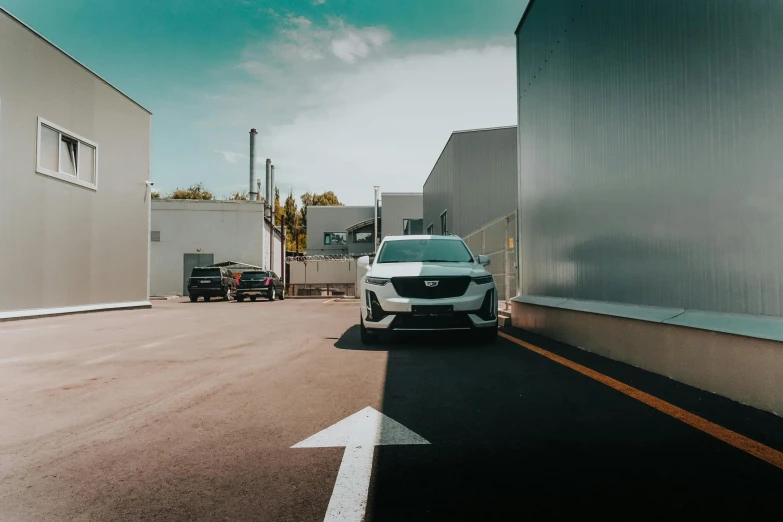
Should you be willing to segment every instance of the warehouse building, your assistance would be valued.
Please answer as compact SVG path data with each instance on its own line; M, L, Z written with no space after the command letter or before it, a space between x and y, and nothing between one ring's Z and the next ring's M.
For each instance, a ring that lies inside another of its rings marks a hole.
M0 261L0 320L107 309L150 306L148 290L151 113L16 18L0 8L0 229L0 242L4 253Z
M269 221L264 219L264 205L258 202L245 201L173 200L153 200L150 237L151 253L150 288L152 296L188 295L187 281L194 267L233 262L272 270L281 277L284 263L280 228L275 228L274 243L270 252L270 232Z
M379 234L382 238L391 235L415 235L424 233L423 220L423 193L382 193L381 198L381 205L383 210L384 226Z
M730 0L658 0L654 2L550 0L531 0L516 32L518 65L520 295L513 308L513 324L597 352L764 409L783 414L783 270L783 208L780 204L783 122L783 68L783 2L738 2Z
M320 255L339 255L368 253L373 251L374 217L374 206L308 206L307 211L307 247L306 252L307 256Z
M494 276L501 299L509 299L516 294L516 253L517 163L517 142L516 127L507 127L460 131L452 133L426 181L423 190L423 211L425 231L430 234L453 234L464 238L474 255L489 255L491 262L489 269Z
M307 232L307 255L351 255L368 254L373 252L374 218L374 205L366 206L310 206L307 210L308 221ZM379 237L383 238L388 235L410 235L423 233L423 195L419 193L380 193L378 216Z

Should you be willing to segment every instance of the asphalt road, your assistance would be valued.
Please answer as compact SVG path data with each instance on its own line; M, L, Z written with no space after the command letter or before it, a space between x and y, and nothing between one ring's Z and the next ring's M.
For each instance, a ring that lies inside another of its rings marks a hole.
M746 520L779 518L783 470L567 367L502 338L493 347L475 346L461 337L402 337L366 350L359 342L356 303L287 300L283 302L162 302L149 309L0 323L0 520L229 520L324 521L345 451L342 447L291 447L369 406L400 423L430 444L381 446L368 456L373 460L366 520L531 520L591 517L632 519L739 518ZM505 331L779 451L783 451L783 419L621 364L515 330Z

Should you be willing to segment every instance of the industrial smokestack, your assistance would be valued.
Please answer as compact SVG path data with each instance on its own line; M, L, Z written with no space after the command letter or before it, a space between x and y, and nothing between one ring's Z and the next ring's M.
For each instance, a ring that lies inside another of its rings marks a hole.
M270 183L269 194L269 198L271 213L274 219L274 208L275 186L275 168L274 163L271 167Z
M270 270L274 270L274 246L275 242L274 229L275 227L274 200L275 172L275 166L271 164L271 170L269 192L269 204L271 221L270 219Z
M265 196L265 200L264 202L266 214L267 217L271 216L269 210L270 206L270 197L271 173L271 159L267 158L266 161L266 175Z
M256 190L257 183L256 183L255 160L255 140L257 133L256 129L254 127L250 132L250 157L249 190L248 200L255 201L258 197L258 193Z

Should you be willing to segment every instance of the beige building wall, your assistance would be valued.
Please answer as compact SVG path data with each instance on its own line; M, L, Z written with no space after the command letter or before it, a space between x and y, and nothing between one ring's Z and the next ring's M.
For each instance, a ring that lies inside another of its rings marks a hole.
M148 236L151 114L8 14L0 9L0 189L0 242L3 252L0 262L0 319L42 313L47 309L121 306L148 304ZM38 118L47 120L98 145L97 172L97 191L37 173Z

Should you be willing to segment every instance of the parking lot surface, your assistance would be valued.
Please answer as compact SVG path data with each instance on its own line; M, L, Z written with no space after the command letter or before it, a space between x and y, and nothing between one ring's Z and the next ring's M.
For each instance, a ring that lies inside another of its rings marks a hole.
M68 316L0 324L0 519L12 521L65 520L257 520L284 521L362 520L428 520L570 519L574 516L633 519L743 516L747 520L778 512L783 476L781 468L560 363L503 338L495 346L476 346L463 336L403 337L368 348L359 343L357 303L288 300L275 302L159 302L151 309ZM773 459L783 448L783 419L640 370L510 328L504 333L648 394L766 447ZM395 422L370 435L381 445L372 450L347 440L382 413ZM361 484L365 474L370 485L366 504L362 504ZM331 427L350 416L354 424Z

